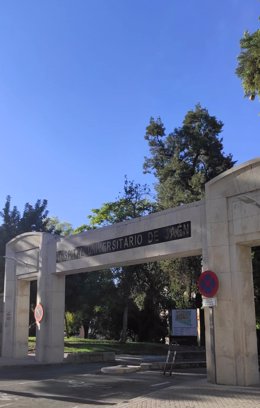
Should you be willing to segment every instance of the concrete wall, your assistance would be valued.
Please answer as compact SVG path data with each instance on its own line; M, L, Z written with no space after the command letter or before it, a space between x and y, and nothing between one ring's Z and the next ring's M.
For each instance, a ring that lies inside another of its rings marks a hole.
M2 292L0 295L0 353L2 353L2 346L3 334L3 330L4 314L4 295Z

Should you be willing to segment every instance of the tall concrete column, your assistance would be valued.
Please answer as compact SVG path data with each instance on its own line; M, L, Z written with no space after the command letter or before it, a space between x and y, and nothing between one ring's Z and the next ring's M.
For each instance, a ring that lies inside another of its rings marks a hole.
M216 363L215 340L214 313L214 309L204 308L205 338L206 358L207 368L207 377L208 381L212 383L216 383ZM207 235L206 214L206 206L204 206L203 211L202 236L202 272L209 270L209 262L208 239Z
M2 354L2 349L3 335L3 331L4 313L4 292L2 293L0 293L0 357Z
M208 193L206 203L207 235L207 248L208 262L207 269L214 271L217 274L220 284L219 290L217 294L217 306L212 309L207 309L205 315L206 339L206 348L208 377L209 381L221 384L236 384L235 367L234 342L235 342L233 329L235 323L233 319L233 309L232 290L230 266L229 243L227 201L225 197L212 199Z
M17 280L16 272L17 262L15 257L15 253L11 248L7 246L6 257L5 284L4 309L4 322L3 333L2 356L4 357L21 358L27 356L28 352L28 336L29 314L30 283L25 280Z
M209 333L214 332L216 371L216 382L219 384L225 384L240 385L244 386L258 384L259 380L258 362L256 332L256 324L254 300L251 255L251 248L239 245L230 245L230 257L226 254L219 254L219 259L212 260L212 270L216 271L219 277L220 283L220 288L218 296L218 303L213 312L214 314L213 318L214 328L212 328L212 320L210 320L209 310L207 314L207 320L208 356L213 347L212 338ZM225 258L231 269L223 269L223 264ZM213 371L210 379L214 379ZM208 368L209 372L211 368L209 364Z
M14 256L15 256L14 251L7 245L6 254L5 272L4 293L4 314L3 312L4 320L3 328L2 347L2 356L11 358L15 357L16 331L15 327L16 321L16 264Z
M231 268L234 304L233 314L234 318L234 345L236 377L237 384L242 385L249 385L258 383L259 379L258 358L256 332L256 322L254 298L253 279L252 271L251 248L243 245L232 245L230 249L231 253Z
M37 361L47 363L62 362L64 357L64 322L65 300L65 276L57 276L56 271L56 241L54 237L48 234L43 234L39 257L39 271L37 287L37 302L42 304L44 311L44 316L42 322L37 326L36 341L36 357Z
M207 364L212 356L211 350L213 346L210 332L214 331L215 355L216 368L215 373L216 383L223 384L240 385L244 386L257 384L259 380L256 335L256 329L253 288L250 241L252 235L244 234L250 223L255 235L259 240L258 224L251 222L253 215L260 212L257 207L240 205L240 195L249 188L256 188L254 184L248 184L244 182L248 179L250 183L256 179L254 173L252 176L252 168L248 165L247 174L244 168L241 172L230 172L228 176L221 175L206 185L206 208L208 268L216 273L220 284L217 296L217 304L213 312L213 322L214 326L212 330L212 319L210 322L209 310L206 316L207 350ZM215 379L212 372L211 378Z
M29 318L29 314L30 286L30 282L25 280L17 280L16 285L16 303L15 307L16 311L15 316L15 336L14 353L14 357L19 358L26 357L28 354L28 340Z
M205 308L204 311L205 335L206 360L207 364L207 378L209 382L213 383L217 383L216 372L216 356L215 335L214 312L214 308ZM208 251L205 241L206 237L204 237L202 259L202 272L209 270L209 266Z

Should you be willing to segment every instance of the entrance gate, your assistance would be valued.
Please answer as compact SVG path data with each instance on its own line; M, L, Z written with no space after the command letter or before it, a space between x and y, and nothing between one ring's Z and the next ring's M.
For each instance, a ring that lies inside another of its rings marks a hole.
M206 184L205 199L200 201L132 220L65 238L58 238L46 233L28 233L18 236L8 243L6 249L6 259L2 356L12 358L25 357L27 353L29 299L29 285L31 280L37 279L37 303L44 305L44 316L37 328L36 360L40 362L55 363L63 361L64 339L64 315L65 275L104 269L110 267L143 263L168 258L202 255L203 270L212 270L217 274L219 281L218 301L215 309L205 309L207 371L209 381L220 384L249 385L258 383L259 379L251 255L251 247L260 245L260 157L227 171Z

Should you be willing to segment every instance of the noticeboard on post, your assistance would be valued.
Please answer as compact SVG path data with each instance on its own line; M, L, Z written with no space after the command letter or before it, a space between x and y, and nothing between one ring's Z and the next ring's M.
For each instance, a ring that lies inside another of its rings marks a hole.
M197 336L197 310L195 309L173 309L172 312L172 336Z

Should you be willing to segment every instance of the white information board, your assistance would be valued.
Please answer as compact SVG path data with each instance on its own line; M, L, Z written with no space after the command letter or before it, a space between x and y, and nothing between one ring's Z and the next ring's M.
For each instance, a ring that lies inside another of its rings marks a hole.
M173 309L172 312L172 335L175 336L197 336L197 313L196 309Z

